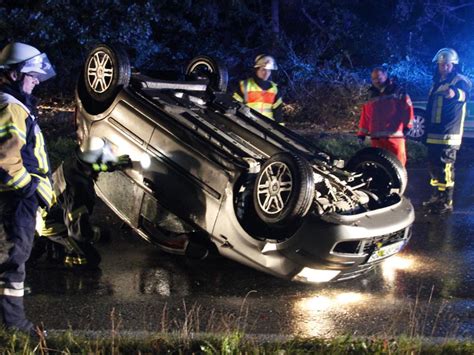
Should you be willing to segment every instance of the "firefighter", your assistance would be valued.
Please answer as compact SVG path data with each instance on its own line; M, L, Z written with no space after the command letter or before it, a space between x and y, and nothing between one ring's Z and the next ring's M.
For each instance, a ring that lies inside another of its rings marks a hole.
M53 174L54 188L59 203L48 214L43 210L37 224L37 232L40 238L37 242L39 250L35 250L35 257L39 258L45 250L40 249L45 246L41 241L45 237L54 244L50 245L54 254L53 258L62 260L66 267L96 269L102 259L93 244L101 239L101 233L99 228L91 224L90 219L95 203L94 181L100 172L110 172L120 169L124 169L131 166L131 161L129 155L116 156L107 142L101 138L92 136L87 138L81 146L77 148L73 156L65 160Z
M25 270L25 263L30 256L35 230L35 219L38 206L48 209L54 204L55 198L52 187L49 161L42 133L37 120L36 99L31 95L36 85L55 76L55 72L46 54L29 45L17 42L13 42L4 47L0 54L0 222L0 307L5 327L22 331L32 335L37 335L32 323L26 318L23 305Z
M371 146L385 149L395 154L404 167L407 164L405 135L412 126L414 117L414 110L409 95L403 90L392 80L388 76L386 69L382 67L377 67L372 70L371 77L372 85L369 89L369 100L363 105L359 125L357 136L362 143L368 134L371 138Z
M238 90L233 94L233 98L238 101L243 103L267 117L281 124L282 118L282 108L283 102L280 93L276 84L270 80L271 72L278 69L275 59L271 56L262 54L256 57L254 65L254 72L253 76L245 80L240 81Z
M457 152L460 148L462 139L464 121L466 114L466 104L471 86L470 80L459 72L459 57L455 50L448 48L441 48L432 59L436 66L433 79L433 84L429 94L427 109L427 131L425 142L428 148L428 154L430 177L430 184L432 188L431 198L422 204L429 213L437 214L450 213L453 209L454 167Z

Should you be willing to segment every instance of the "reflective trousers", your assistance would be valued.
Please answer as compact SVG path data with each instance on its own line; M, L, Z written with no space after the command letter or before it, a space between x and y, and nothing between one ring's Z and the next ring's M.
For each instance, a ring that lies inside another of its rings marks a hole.
M405 167L407 159L406 152L406 147L405 138L397 137L399 138L391 137L382 138L372 138L371 143L372 147L380 148L385 149L395 154L399 160Z
M444 145L428 144L428 155L430 179L430 184L433 188L433 192L444 197L447 203L452 203L455 179L455 172L454 165L456 160L456 156L458 148L455 148L451 146Z
M0 199L0 311L2 314L3 322L6 327L19 329L24 331L29 332L33 326L31 322L26 319L23 303L25 272L25 263L28 259L31 252L35 230L35 224L36 212L38 208L38 202L36 194L29 197L20 197L17 193L11 192L0 192Z

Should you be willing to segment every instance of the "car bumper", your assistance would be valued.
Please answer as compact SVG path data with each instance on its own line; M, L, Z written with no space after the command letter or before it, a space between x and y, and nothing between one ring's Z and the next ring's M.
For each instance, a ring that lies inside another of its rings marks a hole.
M312 211L307 215L302 225L293 236L282 242L271 240L263 241L254 239L242 229L232 213L223 213L227 217L218 219L213 235L213 240L216 244L221 254L239 262L281 278L312 282L319 282L312 280L304 280L300 273L321 273L320 282L353 278L368 271L381 261L401 250L408 241L411 235L410 228L414 220L414 208L408 199L402 197L400 201L394 205L374 211L350 216L335 215L324 221ZM227 219L231 215L231 220Z
M392 206L369 212L356 215L336 215L328 218L324 221L314 214L310 215L295 235L289 240L283 243L281 253L294 262L311 270L331 270L338 271L332 279L340 280L355 277L367 271L384 259L402 250L411 236L411 226L414 220L414 208L408 199L402 198L399 203Z

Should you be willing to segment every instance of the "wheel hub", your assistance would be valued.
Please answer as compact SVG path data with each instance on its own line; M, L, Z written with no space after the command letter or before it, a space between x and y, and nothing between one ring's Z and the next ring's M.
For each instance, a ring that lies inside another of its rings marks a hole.
M106 52L102 51L97 51L90 59L87 66L87 79L89 86L94 92L99 93L103 93L109 89L111 85L114 74L113 62L110 56Z
M257 182L257 197L259 206L266 214L276 214L282 212L288 204L288 201L292 191L292 183L293 179L290 171L287 165L281 162L274 162L264 169Z

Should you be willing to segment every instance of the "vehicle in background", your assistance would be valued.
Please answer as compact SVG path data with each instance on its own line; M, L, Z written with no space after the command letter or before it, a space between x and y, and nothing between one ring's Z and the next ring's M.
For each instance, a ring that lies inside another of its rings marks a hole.
M426 123L428 119L426 111L427 101L419 100L413 102L414 110L415 118L414 116L413 128L407 133L407 138L417 141L422 141L426 133ZM474 138L474 101L467 101L467 113L464 124L464 131L463 138Z

